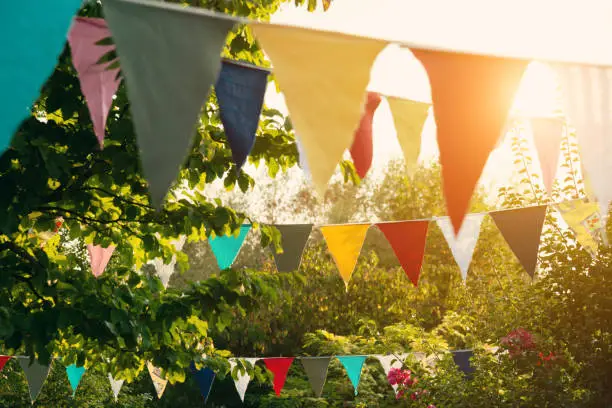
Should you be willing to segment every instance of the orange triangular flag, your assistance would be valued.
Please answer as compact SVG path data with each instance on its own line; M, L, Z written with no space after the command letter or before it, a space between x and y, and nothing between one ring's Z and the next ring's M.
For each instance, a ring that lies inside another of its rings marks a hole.
M347 287L359 256L368 229L371 224L356 224L352 225L332 225L320 227L331 254Z
M401 221L399 222L381 223L376 225L383 233L392 247L403 269L414 285L417 286L421 269L424 254L429 221Z
M472 195L488 157L498 141L516 90L528 61L476 55L414 49L413 53L423 64L428 74L431 88L434 115L437 127L437 136L447 210L457 235L469 206Z

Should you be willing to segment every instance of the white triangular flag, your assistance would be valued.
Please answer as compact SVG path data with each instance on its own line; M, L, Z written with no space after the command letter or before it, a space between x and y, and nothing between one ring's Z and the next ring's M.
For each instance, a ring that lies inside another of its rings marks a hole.
M374 357L378 359L383 369L386 376L388 376L389 372L391 368L401 368L403 364L403 360L407 357L407 354L403 353L398 355L390 354L392 355L375 355ZM391 386L396 394L397 392L398 384L395 384Z
M121 389L124 382L124 380L115 380L111 374L108 374L108 376L111 387L114 397L115 401L117 401L118 397L118 395Z
M482 221L485 214L471 214L467 215L457 236L456 237L449 217L443 217L436 220L437 224L444 236L459 267L461 271L462 279L466 280L468 271L479 235Z
M171 277L174 272L176 261L176 256L173 256L171 261L169 264L165 264L162 258L156 258L150 262L154 267L157 275L160 279L164 287L167 288L169 281ZM182 249L186 240L186 236L181 235L178 240L173 240L172 243L175 247L177 251L183 250Z
M243 403L246 390L250 381L250 376L247 371L243 372L240 370L237 371L237 379L234 380L236 389ZM232 372L237 365L236 358L229 358L230 368ZM240 360L244 360L248 362L253 366L260 358L243 358Z

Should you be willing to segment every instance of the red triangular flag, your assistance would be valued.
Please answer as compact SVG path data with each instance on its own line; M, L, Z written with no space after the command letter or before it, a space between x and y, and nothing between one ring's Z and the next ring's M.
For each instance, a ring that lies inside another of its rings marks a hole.
M373 154L373 145L372 128L373 116L381 101L380 95L374 92L368 92L361 120L358 129L356 130L353 143L350 149L356 171L360 178L364 178L371 167Z
M6 364L12 357L10 356L0 356L0 371L2 371L2 370Z
M528 61L476 55L413 49L413 54L421 61L429 76L442 172L444 191L448 213L457 235L469 206L472 195L490 153L498 141L515 93Z
M281 391L284 386L289 369L294 359L293 357L281 357L279 358L264 358L263 360L268 370L270 370L273 374L273 384L274 390L277 396L280 396Z
M403 269L414 285L417 286L421 269L425 248L427 233L429 221L402 221L400 222L381 223L376 226L381 230L392 247Z

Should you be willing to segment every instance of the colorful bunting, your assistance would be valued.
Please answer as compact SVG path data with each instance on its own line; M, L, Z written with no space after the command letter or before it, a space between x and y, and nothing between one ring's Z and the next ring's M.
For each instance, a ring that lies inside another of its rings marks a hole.
M246 390L250 381L250 376L247 371L241 371L239 368L237 371L237 377L234 381L236 389L243 403ZM230 367L232 373L237 364L236 359L234 358L229 359ZM255 364L260 358L244 358L245 361L252 365L256 365Z
M608 213L608 207L612 199L612 185L609 181L609 176L612 172L612 162L610 158L612 154L612 117L610 113L612 85L612 68L566 64L552 64L556 72L564 95L564 105L565 113L569 116L570 122L576 129L576 133L583 165L594 193L601 206L600 210L605 217Z
M93 275L97 278L103 273L115 249L115 245L111 245L105 248L99 245L88 244L87 247L88 252L90 261L90 265L92 270Z
M220 70L220 55L228 33L234 26L233 20L209 16L204 14L186 13L179 7L171 7L159 2L140 3L117 0L105 0L104 11L116 45L126 83L135 129L141 152L143 171L148 180L153 204L159 207L176 175L192 142L196 124L200 110Z
M82 92L86 100L92 121L95 134L102 149L103 147L107 117L113 101L113 97L117 90L120 82L118 77L119 69L108 69L112 62L100 64L98 62L104 55L114 49L114 45L97 45L96 43L111 36L105 21L99 18L76 17L68 36L72 57L73 64L78 74Z
M198 370L196 369L194 364L192 363L190 367L192 373L204 399L204 404L205 404L212 388L213 383L216 375L214 371L208 367Z
M18 356L17 360L25 375L28 385L30 396L32 403L35 401L41 390L46 379L49 374L51 367L50 365L43 365L35 361L30 362L30 357Z
M58 56L62 52L69 27L73 17L81 6L83 0L67 0L56 2L40 0L32 2L5 2L2 6L2 23L0 27L0 35L7 40L3 44L3 57L2 62L3 74L0 78L0 88L3 94L0 104L0 154L7 148L13 135L24 118L30 115L29 109L39 96L41 87L55 68Z
M381 230L392 247L404 271L414 285L417 287L422 264L427 236L429 221L400 221L398 222L377 223L377 227Z
M294 359L293 357L279 357L277 358L264 358L263 360L268 370L270 370L273 374L273 387L275 392L277 396L280 396L281 391L284 386L289 369Z
M437 224L444 236L459 267L461 271L462 280L466 280L468 271L476 244L478 240L481 225L484 215L482 214L469 214L465 219L459 232L456 237L449 217L442 217L437 220Z
M582 200L574 200L569 202L558 204L557 208L570 229L574 232L577 241L588 251L592 254L596 254L600 240L605 232L599 211L599 204L591 202L586 202Z
M459 350L451 352L454 362L463 373L469 378L475 370L471 365L470 360L474 354L472 350Z
M300 359L306 373L314 393L316 397L320 398L325 383L329 364L331 360L331 357L303 357Z
M77 366L74 364L66 367L66 372L74 396L82 377L86 371L85 367L81 366Z
M2 371L7 362L13 357L9 356L0 356L0 371Z
M367 97L359 126L356 131L350 151L354 164L357 173L362 180L365 177L371 166L373 155L373 145L372 128L373 116L381 101L380 95L374 92L368 92Z
M396 130L398 140L402 149L407 169L410 175L412 173L417 163L421 147L421 137L424 125L429 114L430 104L421 102L391 97L387 97L388 102L392 115Z
M277 268L278 272L289 272L297 270L300 264L304 248L312 230L313 224L290 224L288 225L275 225L281 235L282 241L281 241L283 253L278 254L273 248L272 250Z
M118 395L121 389L124 382L124 380L115 380L111 374L108 374L108 376L111 387L115 401L117 401L118 397Z
M369 81L371 66L376 56L387 45L383 41L347 36L342 34L289 26L272 25L263 23L252 23L250 27L274 65L274 74L283 90L287 106L290 112L292 122L302 144L315 187L320 195L323 196L328 182L344 152L351 145L362 114L365 91Z
M365 361L367 356L336 356L343 365L354 388L355 395L359 394L358 393L358 387L360 380L363 365Z
M215 88L216 96L219 104L220 116L232 153L233 159L239 169L244 164L254 144L267 84L268 71L251 67L244 66L224 60Z
M167 385L168 381L162 377L161 369L154 366L149 362L147 362L147 368L154 386L158 399L161 399Z
M383 369L386 377L388 375L391 368L401 368L403 365L403 360L407 359L407 354L403 353L397 356L395 355L375 355L374 357L378 359ZM392 387L395 393L397 393L398 384L393 384Z
M210 246L217 261L220 270L224 270L230 268L239 252L242 245L251 227L250 223L241 226L238 236L219 236L209 239Z
M429 76L436 124L445 199L448 213L451 219L455 234L458 234L471 200L472 194L491 151L499 139L515 92L529 61L482 56L415 49L413 53L423 64Z
M330 252L339 270L341 276L347 288L361 250L368 229L371 224L355 224L351 225L331 225L319 227L324 237Z
M531 125L532 133L540 164L542 172L544 184L549 195L551 194L553 185L557 170L564 125L562 121L556 118L531 118Z
M547 206L544 205L540 206L530 207L513 210L498 211L492 212L490 214L497 227L529 275L533 277L535 272L540 242L540 238L546 214Z

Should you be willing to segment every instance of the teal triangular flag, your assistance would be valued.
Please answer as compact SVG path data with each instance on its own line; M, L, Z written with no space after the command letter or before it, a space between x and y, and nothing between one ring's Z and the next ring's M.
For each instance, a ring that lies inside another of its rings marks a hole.
M2 22L0 26L0 36L5 39L0 64L2 71L0 77L0 88L2 92L0 103L0 154L7 148L13 135L23 119L29 115L31 105L35 102L39 95L41 87L53 71L57 63L57 59L64 47L68 30L73 17L81 6L83 0L65 0L59 1L35 0L33 1L14 1L2 2L1 10Z
M240 226L240 231L238 236L218 236L209 240L211 248L216 258L220 270L224 270L230 267L234 261L251 227L250 223Z
M357 390L360 380L362 368L367 356L336 356L343 365L353 386L355 391L355 395L359 394Z
M39 394L50 371L51 365L41 365L35 360L30 365L30 357L20 356L17 359L20 366L24 372L28 385L31 401L34 402Z
M118 0L105 0L103 4L106 19L115 42L121 69L125 79L136 134L141 154L143 173L148 180L151 199L155 206L160 206L170 186L175 179L191 145L201 109L221 68L221 54L228 34L236 22L230 18L205 14L194 8L154 1L144 2L134 2Z
M81 366L76 366L74 363L66 368L66 372L74 396L82 377L86 371L85 367Z

